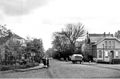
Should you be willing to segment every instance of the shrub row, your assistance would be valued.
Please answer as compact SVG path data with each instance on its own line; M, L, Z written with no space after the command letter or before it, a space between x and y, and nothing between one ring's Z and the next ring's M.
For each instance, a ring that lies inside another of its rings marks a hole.
M0 70L0 71L4 71L16 69L23 69L27 68L34 67L39 65L39 63L29 63L25 65L13 65L15 66L11 65L1 65Z

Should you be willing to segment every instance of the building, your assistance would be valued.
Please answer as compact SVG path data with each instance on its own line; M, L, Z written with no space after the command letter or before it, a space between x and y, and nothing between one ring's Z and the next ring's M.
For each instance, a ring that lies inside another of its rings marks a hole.
M25 39L14 33L9 30L4 26L1 26L0 24L0 63L3 59L4 60L7 58L5 46L7 46L11 41L11 40L18 43L18 41L20 45L25 46L26 46L25 41Z
M97 61L98 63L98 61L111 62L114 60L119 60L120 62L120 40L113 36L113 34L107 34L103 33L105 34L87 34L87 39L88 41L89 39L89 43L86 43L88 42L87 40L85 45L86 45L86 50L88 51L89 55L93 56L93 59Z
M22 46L26 46L25 43L25 39L15 34L11 34L13 35L9 35L4 37L0 37L0 61L5 59L6 58L5 51L5 45L7 45L10 41L11 43L11 40L15 42L19 42Z

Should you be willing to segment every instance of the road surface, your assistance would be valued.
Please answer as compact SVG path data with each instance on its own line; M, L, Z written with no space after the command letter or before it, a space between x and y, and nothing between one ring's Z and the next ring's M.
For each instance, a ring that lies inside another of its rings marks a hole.
M51 72L54 72L51 74L55 74L53 76L56 78L84 78L82 79L87 78L92 78L90 79L95 78L120 78L120 69L113 68L105 66L105 68L103 63L103 67L100 63L100 65L98 64L91 64L87 63L79 64L73 64L70 62L63 62L55 60L54 60L50 62L53 63L52 67L50 68Z
M97 64L91 64L87 63L79 64L72 64L71 62L67 62L55 60L50 60L50 67L51 68L47 69L42 68L44 69L33 70L22 72L0 72L0 78L79 78L83 79L88 78L86 79L92 78L90 79L95 78L113 78L111 79L116 78L120 78L120 69L113 68L109 67L105 67L101 65Z

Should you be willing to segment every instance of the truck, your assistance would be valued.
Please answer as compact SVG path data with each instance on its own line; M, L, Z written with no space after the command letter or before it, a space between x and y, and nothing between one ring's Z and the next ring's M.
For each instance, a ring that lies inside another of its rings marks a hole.
M71 56L71 60L73 64L74 64L78 62L80 62L81 65L81 63L83 59L83 58L82 54L74 54Z

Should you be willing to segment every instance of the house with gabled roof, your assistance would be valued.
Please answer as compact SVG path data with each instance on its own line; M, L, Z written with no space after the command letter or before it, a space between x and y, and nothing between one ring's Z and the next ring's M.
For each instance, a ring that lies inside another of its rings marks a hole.
M114 59L120 60L120 40L117 38L113 36L114 35L109 33L107 34L103 33L105 34L87 34L87 40L90 40L88 41L90 42L85 44L88 45L87 49L91 56L93 56L93 59L97 61L112 62L113 58Z
M5 58L5 47L3 47L11 41L9 40L18 41L19 41L22 46L26 46L25 41L25 39L21 37L16 34L12 34L2 37L0 37L0 60L4 60Z

